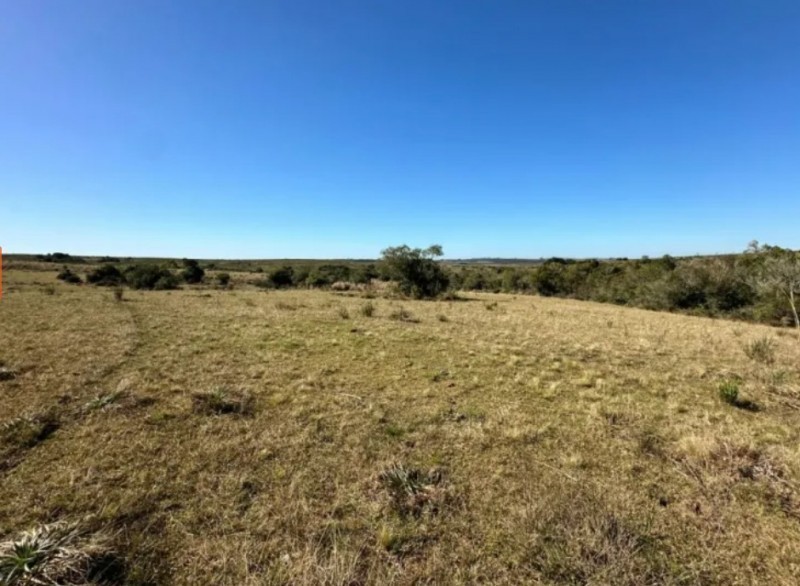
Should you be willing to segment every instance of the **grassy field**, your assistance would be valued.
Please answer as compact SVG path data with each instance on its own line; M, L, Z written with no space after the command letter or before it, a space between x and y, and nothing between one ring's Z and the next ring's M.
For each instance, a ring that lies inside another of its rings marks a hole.
M169 292L131 292L117 302L109 289L59 284L53 271L7 270L0 314L0 541L13 540L23 531L50 523L74 523L80 532L73 548L104 552L107 582L138 584L788 584L800 583L800 342L791 330L533 296L469 295L460 301L402 301L320 291L264 292L241 284L232 290L192 288Z

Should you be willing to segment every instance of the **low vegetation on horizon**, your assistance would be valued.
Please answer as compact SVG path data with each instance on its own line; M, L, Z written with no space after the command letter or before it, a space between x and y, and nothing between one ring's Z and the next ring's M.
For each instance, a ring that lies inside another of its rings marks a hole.
M753 241L744 253L707 257L639 259L579 260L552 258L528 265L516 261L508 265L481 263L451 263L435 260L444 253L439 244L423 249L400 246L386 248L379 261L249 261L143 260L102 257L88 259L59 252L33 257L18 255L13 257L12 266L40 269L54 263L63 263L57 278L67 283L80 284L85 281L70 265L85 265L85 280L88 284L145 289L175 289L184 284L198 284L204 282L206 269L215 273L210 282L226 289L238 281L268 289L295 288L344 288L369 286L376 281L394 282L399 293L416 299L454 295L458 291L530 294L604 302L655 310L684 312L695 315L716 316L777 325L793 325L800 328L800 252ZM233 281L231 273L239 275Z
M5 265L0 327L0 584L254 585L513 584L708 584L800 584L800 337L795 327L776 328L757 323L795 325L798 257L793 251L753 245L745 254L719 258L595 261L552 260L535 266L463 266L440 262L441 248L388 247L378 262L238 265L194 260L72 259L55 253L39 259L12 258ZM625 305L685 312L647 311Z

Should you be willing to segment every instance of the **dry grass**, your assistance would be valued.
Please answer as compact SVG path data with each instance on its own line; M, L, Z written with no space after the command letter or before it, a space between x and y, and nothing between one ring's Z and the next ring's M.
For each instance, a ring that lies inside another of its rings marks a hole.
M26 528L89 516L112 536L106 546L120 554L128 584L728 584L797 584L800 580L800 339L760 326L546 298L479 294L457 302L403 302L404 318L396 302L378 299L370 317L364 299L316 291L259 291L240 280L234 290L128 292L120 304L106 290L56 283L55 272L10 269L0 307L0 366L15 374L0 380L1 455L8 462L0 472L0 541L14 540ZM55 412L58 424L43 435L35 430ZM737 408L743 399L758 405L758 410Z

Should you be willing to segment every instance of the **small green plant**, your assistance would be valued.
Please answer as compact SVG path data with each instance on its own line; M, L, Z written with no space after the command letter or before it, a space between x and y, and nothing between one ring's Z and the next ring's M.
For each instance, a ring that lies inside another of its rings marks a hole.
M344 306L340 306L338 309L338 314L340 318L345 320L350 319L350 315L348 309Z
M222 414L252 415L254 411L254 401L252 396L247 393L240 392L222 388L217 388L209 392L193 394L192 398L194 411L198 413L207 415Z
M753 361L769 366L775 363L776 344L774 339L765 336L749 343L744 346L744 352Z
M718 389L720 398L726 403L735 406L739 403L739 385L738 381L730 379L731 380L726 380L720 383Z
M494 302L489 302L485 303L485 308L490 311L495 309L499 306L497 301L492 301Z
M371 301L369 301L360 307L361 314L365 317L371 317L374 315L376 307Z

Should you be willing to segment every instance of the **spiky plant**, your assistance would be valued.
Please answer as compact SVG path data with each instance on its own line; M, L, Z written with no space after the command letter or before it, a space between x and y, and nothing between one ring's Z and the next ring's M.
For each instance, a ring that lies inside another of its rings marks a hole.
M103 544L104 540L97 535L88 536L74 523L56 523L37 527L0 544L0 586L25 586L87 583L94 569L95 561L101 556L109 552Z
M378 480L388 490L394 509L401 515L411 514L415 516L421 514L427 506L435 511L447 492L440 488L443 479L441 472L437 470L426 472L416 468L409 468L399 464L394 464L379 474Z

